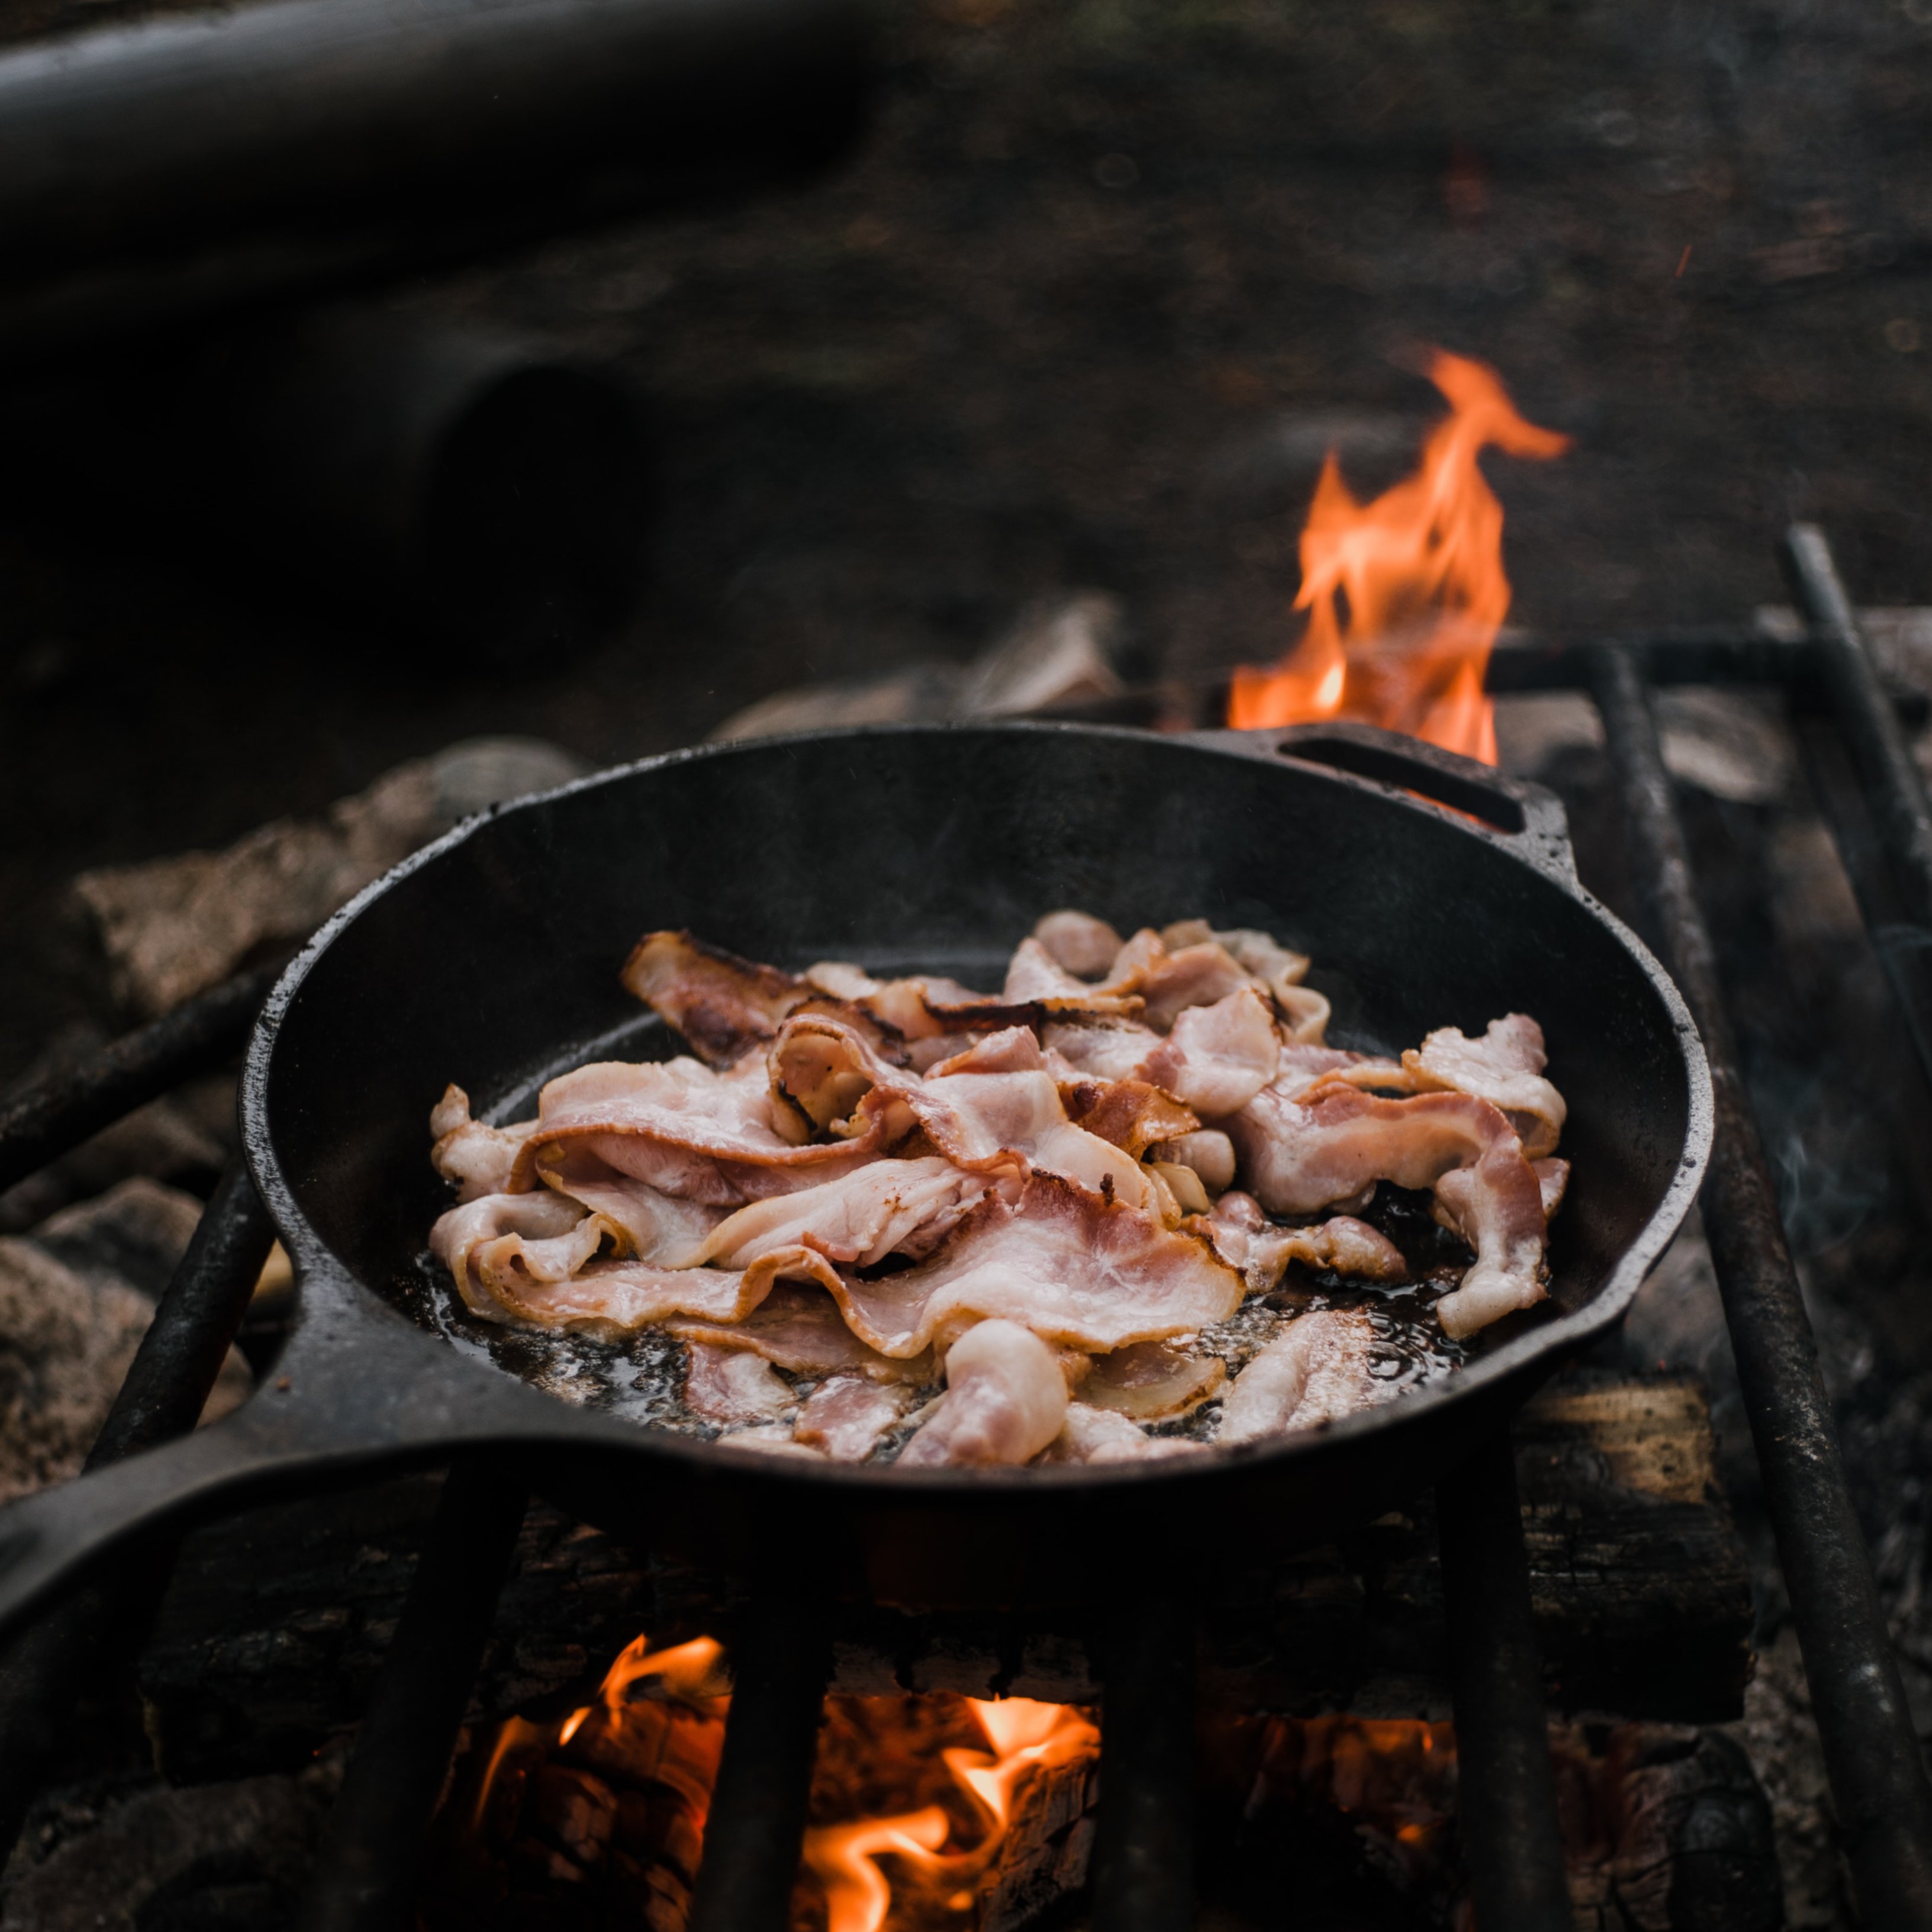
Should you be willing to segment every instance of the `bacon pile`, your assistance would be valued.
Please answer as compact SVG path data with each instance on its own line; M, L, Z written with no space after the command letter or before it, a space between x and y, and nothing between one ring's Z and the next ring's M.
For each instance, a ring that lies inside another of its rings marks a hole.
M1475 1039L1444 1028L1394 1061L1326 1047L1327 1000L1302 983L1310 962L1262 934L1188 922L1121 938L1100 920L1060 910L1020 944L996 998L932 976L881 980L839 962L792 976L668 931L647 935L624 967L624 983L680 1034L695 1057L585 1066L547 1084L536 1118L500 1128L477 1120L453 1084L431 1115L435 1166L460 1191L430 1238L468 1309L483 1319L615 1337L658 1328L687 1346L686 1410L743 1444L854 1461L885 1456L914 1466L1103 1460L1182 1453L1328 1420L1390 1393L1370 1372L1371 1324L1363 1310L1322 1310L1288 1320L1237 1372L1200 1339L1300 1263L1373 1284L1404 1280L1402 1253L1360 1216L1381 1182L1429 1192L1437 1220L1474 1250L1474 1263L1436 1310L1456 1339L1544 1297L1545 1225L1562 1197L1568 1164L1553 1156L1564 1114L1534 1020L1510 1014ZM1219 1429L1160 1430L1214 1403Z

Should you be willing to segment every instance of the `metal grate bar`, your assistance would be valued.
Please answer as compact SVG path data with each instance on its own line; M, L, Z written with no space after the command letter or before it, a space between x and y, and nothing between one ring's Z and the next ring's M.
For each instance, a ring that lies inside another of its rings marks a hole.
M1606 646L1596 662L1595 693L1625 808L1634 878L1676 980L1703 1036L1716 1100L1716 1142L1703 1194L1706 1225L1816 1718L1844 1844L1863 1922L1872 1928L1932 1924L1932 1801L1862 1535L1847 1489L1811 1335L1733 1042L1710 934L1704 922L1646 688L1628 652Z
M277 965L238 975L111 1044L66 1075L43 1080L0 1108L0 1190L8 1187L52 1161L122 1116L196 1075L218 1066L242 1046L281 968Z
M705 1826L702 1858L692 1896L688 1932L789 1932L791 1894L800 1862L818 1732L831 1662L822 1619L809 1604L770 1588L752 1604L730 1649L734 1690L718 1776Z
M230 1164L162 1299L86 1465L92 1469L187 1433L199 1419L273 1240L273 1228L239 1160ZM85 1586L10 1645L0 1663L0 1864L10 1850L78 1700L110 1644L124 1644L150 1620L166 1580L169 1559L151 1551L133 1558L121 1576Z
M481 1458L453 1466L417 1566L406 1605L362 1724L344 1784L331 1814L314 1882L298 1922L300 1932L406 1932L416 1922L416 1898L424 1837L442 1792L452 1754L492 1625L499 1590L512 1557L526 1505L526 1492Z
M1573 1918L1560 1828L1513 1452L1506 1433L1484 1442L1436 1492L1456 1745L1459 1823L1477 1923L1522 1932L1572 1932Z
M1123 1619L1104 1649L1100 1801L1094 1862L1094 1932L1187 1932L1194 1922L1193 1876L1195 1626L1186 1606L1172 1598L1155 1597Z
M1868 641L1838 575L1824 534L1814 526L1799 524L1788 533L1784 554L1795 593L1812 628L1807 682L1822 688L1839 730L1832 740L1796 705L1793 725L1814 795L1832 833L1922 1066L1932 1082L1932 812L1917 766L1876 671Z

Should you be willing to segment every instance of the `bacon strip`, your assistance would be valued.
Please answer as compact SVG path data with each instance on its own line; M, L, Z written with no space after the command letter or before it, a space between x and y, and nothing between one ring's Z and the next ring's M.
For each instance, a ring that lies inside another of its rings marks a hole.
M1553 1153L1567 1114L1567 1105L1555 1086L1543 1076L1547 1058L1540 1024L1528 1016L1514 1012L1491 1022L1484 1034L1473 1041L1454 1028L1440 1029L1427 1035L1420 1048L1406 1051L1402 1059L1418 1091L1454 1090L1487 1100L1503 1112L1519 1135L1526 1156L1534 1160Z
M452 1083L431 1114L432 1162L440 1175L459 1184L458 1202L472 1202L488 1195L510 1191L511 1176L518 1152L537 1124L534 1121L519 1122L500 1130L472 1119L467 1093Z
M1224 1444L1247 1441L1329 1421L1390 1399L1396 1391L1370 1373L1371 1330L1366 1317L1358 1311L1326 1310L1301 1315L1261 1349L1240 1372L1223 1405L1222 1425L1216 1440Z
M1291 1261L1378 1282L1400 1280L1406 1270L1401 1252L1378 1230L1353 1216L1334 1216L1310 1227L1286 1227L1269 1223L1253 1197L1237 1190L1225 1192L1204 1223L1219 1253L1229 1264L1240 1269L1250 1294L1267 1293L1279 1283Z
M994 1318L979 1322L951 1346L946 1360L948 1390L932 1417L914 1434L897 1460L904 1466L1024 1463L1046 1448L1060 1432L1068 1406L1065 1380L1053 1352L1029 1328L1015 1321Z
M1184 1355L1168 1343L1151 1342L1134 1344L1097 1359L1079 1386L1083 1402L1138 1420L1151 1420L1183 1414L1215 1394L1226 1378L1226 1366L1217 1357Z
M518 1155L511 1184L513 1190L530 1186L539 1160L549 1150L579 1142L610 1168L679 1198L724 1208L808 1185L860 1164L875 1150L877 1135L847 1142L794 1144L774 1130L763 1054L754 1052L722 1074L682 1056L662 1064L597 1063L549 1082L539 1097L539 1123Z
M1079 910L1064 909L1045 914L1036 924L1032 935L1058 964L1081 980L1098 980L1106 974L1123 944L1118 932L1106 922Z
M746 1205L717 1223L693 1254L694 1261L741 1268L774 1250L806 1244L839 1264L870 1267L895 1253L916 1258L931 1252L986 1192L986 1182L940 1157L873 1161L847 1174L800 1192Z
M774 1419L796 1404L791 1389L776 1376L768 1361L756 1354L694 1342L690 1346L684 1393L686 1406L694 1415L724 1424Z
M1248 1104L1276 1077L1282 1043L1267 1006L1252 987L1244 983L1212 1006L1184 1010L1167 1036L1131 1023L1093 1026L1060 1023L1048 1026L1043 1036L1048 1054L1076 1075L1118 1082L1139 1080L1159 1086L1204 1120L1231 1114Z
M896 1360L871 1348L848 1328L838 1304L818 1285L779 1280L761 1302L741 1319L729 1324L694 1316L674 1316L664 1324L666 1331L682 1339L753 1352L794 1373L814 1377L856 1372L872 1381L920 1384L935 1379L929 1352Z
M902 1393L858 1377L839 1376L826 1382L810 1396L801 1409L794 1430L794 1439L838 1461L861 1462L869 1457L881 1437L898 1422L904 1410Z
M1540 1277L1546 1226L1540 1185L1508 1120L1488 1102L1460 1093L1430 1093L1398 1100L1382 1099L1340 1083L1324 1082L1294 1098L1270 1087L1228 1125L1245 1175L1260 1204L1274 1214L1305 1214L1354 1196L1378 1179L1410 1188L1433 1190L1450 1223L1477 1247L1477 1259L1457 1294L1445 1298L1437 1311L1447 1333L1460 1338L1512 1309L1529 1306L1546 1294Z
M666 930L646 934L632 952L620 976L625 987L676 1028L702 1059L718 1067L734 1064L751 1046L772 1036L782 1018L811 992L806 981L697 940L687 932Z
M1045 1340L1096 1353L1192 1331L1232 1315L1243 1297L1242 1282L1202 1237L1166 1230L1154 1216L1118 1204L1109 1205L1057 1177L1036 1174L1027 1183L1017 1206L989 1192L928 1262L870 1282L824 1276L854 1332L882 1354L900 1358L915 1354L978 1319L1003 1318L1024 1323Z
M1082 1464L1155 1459L1200 1453L1207 1445L1186 1438L1150 1436L1124 1414L1079 1402L1070 1402L1060 1432L1039 1460L1043 1463Z

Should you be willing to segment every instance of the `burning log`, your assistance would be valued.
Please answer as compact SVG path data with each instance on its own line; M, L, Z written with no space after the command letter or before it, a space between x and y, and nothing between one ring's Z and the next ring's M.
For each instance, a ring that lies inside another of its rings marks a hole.
M1017 1926L1084 1883L1098 1732L1073 1710L1017 1700L987 1704L950 1695L828 1699L821 1721L794 1923L828 1932L880 1932L890 1910L896 1925L973 1921L982 1932ZM628 1913L657 1932L683 1932L721 1754L728 1702L718 1646L706 1637L655 1651L641 1637L626 1648L605 1678L596 1702L548 1726L516 1718L472 1735L434 1830L422 1915L429 1930L550 1924L559 1898Z
M1518 1426L1518 1463L1542 1654L1558 1707L1700 1723L1735 1716L1750 1667L1751 1603L1742 1552L1726 1514L1706 1486L1711 1454L1708 1411L1694 1383L1670 1379L1561 1382L1530 1407ZM416 1477L363 1493L260 1508L190 1538L141 1672L160 1760L170 1776L190 1781L294 1766L355 1720L381 1659L435 1496L435 1479ZM1447 1715L1440 1594L1427 1506L1420 1504L1331 1548L1300 1553L1262 1577L1235 1580L1203 1616L1201 1679L1204 1703L1280 1711L1346 1708L1388 1718ZM540 1504L527 1517L470 1712L472 1724L562 1714L581 1704L640 1627L674 1642L730 1628L730 1600L721 1580L633 1553ZM835 1691L855 1696L947 1691L1084 1704L1100 1695L1082 1628L1064 1621L1016 1622L853 1610L834 1633Z

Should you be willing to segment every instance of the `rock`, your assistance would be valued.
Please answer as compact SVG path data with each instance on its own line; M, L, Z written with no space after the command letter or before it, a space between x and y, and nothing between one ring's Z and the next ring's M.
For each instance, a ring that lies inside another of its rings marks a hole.
M92 1283L28 1242L0 1238L0 1502L77 1475L152 1316L152 1304L136 1291L121 1282Z
M227 976L254 956L298 942L364 886L457 822L494 803L568 782L587 769L572 755L538 740L495 738L463 742L432 758L398 766L362 792L337 802L320 819L272 820L220 853L194 852L137 865L92 870L76 878L72 890L98 932L117 998L144 1016L160 1013Z
M44 1241L0 1238L0 1502L76 1476L106 1418L166 1283L199 1219L202 1205L192 1197L145 1180L130 1180L96 1202L53 1217ZM245 1359L231 1348L201 1417L204 1424L218 1419L245 1400L254 1382Z
M142 1176L122 1182L95 1199L63 1209L34 1228L33 1244L94 1285L118 1282L157 1301L165 1289L199 1222L203 1204L193 1196Z
M1122 650L1123 611L1117 598L1091 590L1029 605L1010 631L966 668L924 660L872 677L800 687L776 693L734 714L711 734L713 742L736 741L811 730L1010 717L1115 696L1126 689L1119 668Z

